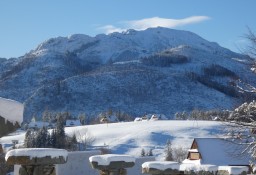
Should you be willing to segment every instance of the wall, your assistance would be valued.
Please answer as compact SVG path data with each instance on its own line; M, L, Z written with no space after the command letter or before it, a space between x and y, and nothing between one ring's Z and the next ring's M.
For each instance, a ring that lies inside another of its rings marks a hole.
M95 155L99 155L101 151L78 151L76 152L69 152L68 155L68 160L66 164L56 165L56 175L99 175L99 171L92 168L89 162L89 157ZM136 158L136 161L134 167L127 169L127 175L142 175L141 170L141 165L145 162L150 161L154 161L155 157L151 156L153 157L142 157ZM19 170L20 166L19 165L15 165L14 170L14 175L19 175Z
M19 170L21 166L22 165L14 165L14 175L19 175Z
M69 152L68 155L68 160L66 164L58 165L56 165L56 175L99 175L98 170L92 169L90 164L89 161L89 157L95 155L99 155L100 153L100 151L79 151L75 152Z
M155 161L155 157L151 156L152 157L140 157L136 158L135 164L134 167L130 168L127 169L127 175L142 175L142 169L141 167L144 162L153 161Z

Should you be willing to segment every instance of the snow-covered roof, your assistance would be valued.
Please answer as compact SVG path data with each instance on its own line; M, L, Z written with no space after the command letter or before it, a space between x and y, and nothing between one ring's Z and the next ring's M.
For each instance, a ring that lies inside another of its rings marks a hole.
M181 171L196 171L194 172L203 171L212 171L216 172L218 170L218 166L214 165L206 164L208 165L197 165L189 163L185 163L179 164L178 162L168 161L152 161L150 162L146 162L142 164L142 168L148 169L152 168L164 171L164 170L171 169L175 169Z
M142 168L145 169L155 169L163 171L170 169L174 170L183 171L188 171L199 172L201 171L216 172L221 170L228 171L230 175L231 174L237 175L242 173L243 172L248 172L248 167L246 166L218 166L210 164L196 165L197 164L185 163L179 164L178 162L168 161L150 161L142 164Z
M89 159L90 162L97 162L99 166L100 165L110 165L110 162L118 161L131 162L135 163L135 157L133 157L129 155L125 155L111 154L104 154L106 155L101 155L91 156Z
M0 97L0 115L11 122L13 122L17 121L18 123L22 123L23 119L23 114L24 106L23 104L13 100L7 99Z
M81 124L80 120L66 120L66 125L67 127L72 126L81 126Z
M28 126L30 128L41 128L49 126L49 123L48 122L38 121L33 122L33 121L29 123Z
M198 149L190 149L187 151L192 152L196 152L194 153L198 152Z
M111 115L101 118L101 122L119 122L118 117L114 115Z
M153 114L150 119L151 120L168 120L168 119L165 115L161 114Z
M184 163L180 164L180 169L178 170L183 171L196 171L194 172L205 171L216 172L218 170L218 166L209 164L199 165L191 164Z
M134 121L137 122L138 121L142 121L142 118L140 117L136 117Z
M237 175L242 173L243 172L248 172L248 167L244 166L220 166L219 165L218 170L222 170L230 172L228 173L230 174Z
M180 164L178 162L168 161L149 161L151 162L146 162L142 164L142 168L144 169L148 169L152 168L160 170L164 170L162 171L169 169L174 169L179 170Z
M14 156L29 156L31 158L35 158L35 157L39 158L49 156L51 156L51 158L57 158L61 156L66 160L68 153L66 150L62 149L43 148L42 148L27 148L23 149L14 149L10 151L8 151L5 157L6 162L7 161L9 157Z
M250 158L249 154L243 155L241 154L245 147L244 145L239 145L220 138L195 138L194 141L197 144L198 148L197 148L202 158L200 162L202 164L212 164L220 166L221 165L225 166L226 165L249 165ZM193 161L192 159L191 164Z

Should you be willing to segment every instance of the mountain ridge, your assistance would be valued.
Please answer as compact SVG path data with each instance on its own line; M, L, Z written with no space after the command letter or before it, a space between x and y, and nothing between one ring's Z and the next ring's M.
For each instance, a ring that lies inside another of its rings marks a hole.
M74 115L85 113L90 116L109 109L120 110L136 116L148 113L163 113L172 118L175 112L192 110L196 108L203 109L229 109L245 100L243 94L236 88L240 85L239 81L245 82L253 87L255 86L255 75L250 69L253 61L248 57L223 48L216 43L210 42L191 32L162 28L151 28L144 31L131 30L121 33L103 34L92 37L86 35L78 34L67 37L59 37L50 39L42 43L36 48L18 59L2 61L0 65L0 96L17 100L25 104L24 115L25 119L30 119L33 115L40 116L44 109L55 111L68 110ZM236 95L232 96L223 89L227 89Z

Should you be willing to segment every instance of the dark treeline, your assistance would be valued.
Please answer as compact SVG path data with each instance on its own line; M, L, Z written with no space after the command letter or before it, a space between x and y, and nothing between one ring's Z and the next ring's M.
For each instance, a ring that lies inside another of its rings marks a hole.
M210 88L212 88L227 95L231 97L239 97L239 94L235 87L230 85L221 84L221 83L211 79L208 75L199 75L193 72L189 72L188 74L187 72L188 77L195 81L196 81Z
M7 134L12 132L16 130L16 129L20 127L18 123L18 122L13 123L0 116L0 129L1 127L0 132L0 137L7 135Z
M184 112L177 112L175 115L175 119L178 120L227 120L231 113L231 111L223 110L211 110L207 111L199 110L196 109L190 112L182 111Z
M64 125L64 121L62 118L58 118L56 123L56 127L51 131L51 133L48 131L46 127L44 127L38 130L30 129L27 130L25 137L24 143L24 147L29 148L57 148L71 150L77 150L77 140L75 135L74 134L71 138L65 134Z
M173 64L181 64L186 63L190 60L185 56L172 54L160 53L161 54L156 54L151 56L142 58L141 61L143 63L147 65L154 66L167 67L172 65Z

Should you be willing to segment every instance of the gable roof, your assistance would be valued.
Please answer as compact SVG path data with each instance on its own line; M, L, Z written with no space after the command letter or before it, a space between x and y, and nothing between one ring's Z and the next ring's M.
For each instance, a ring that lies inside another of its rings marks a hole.
M219 138L195 138L192 145L191 149L196 149L193 147L197 146L198 151L200 154L202 159L201 160L201 164L212 164L220 166L221 165L249 165L250 160L250 156L248 153L242 154L241 153L246 147L243 145L236 144L232 142Z

